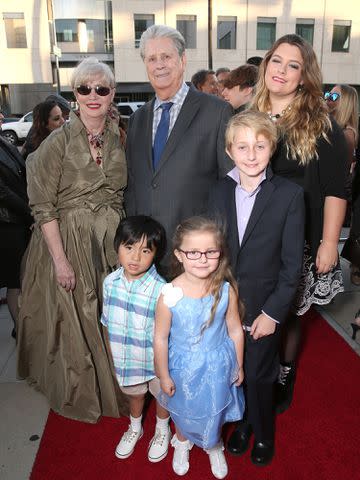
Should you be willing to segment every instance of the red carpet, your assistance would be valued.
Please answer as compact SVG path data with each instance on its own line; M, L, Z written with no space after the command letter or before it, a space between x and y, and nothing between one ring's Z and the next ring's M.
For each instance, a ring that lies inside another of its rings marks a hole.
M279 416L277 420L276 455L271 465L266 467L256 467L251 464L249 451L238 459L227 454L229 469L227 480L360 480L360 414L360 359L327 323L314 311L310 311L304 320L304 340L293 404L290 410ZM173 473L171 465L172 448L164 461L152 465L147 459L147 445L153 434L154 422L154 409L152 404L144 424L145 433L132 456L122 461L114 457L114 449L128 423L127 418L117 419L103 418L98 424L92 425L65 419L51 412L49 416L30 480L129 480L142 478L146 480L155 479L160 480L180 478ZM191 480L213 479L207 455L195 446L190 454L190 471L184 478Z

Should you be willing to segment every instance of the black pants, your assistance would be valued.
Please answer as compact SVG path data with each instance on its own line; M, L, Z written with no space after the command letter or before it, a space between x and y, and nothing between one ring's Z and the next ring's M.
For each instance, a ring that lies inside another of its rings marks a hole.
M274 334L254 340L250 334L246 331L245 354L245 386L246 410L244 422L250 424L257 442L274 442L274 388L279 372L279 359L278 355L280 335L280 327L277 326Z

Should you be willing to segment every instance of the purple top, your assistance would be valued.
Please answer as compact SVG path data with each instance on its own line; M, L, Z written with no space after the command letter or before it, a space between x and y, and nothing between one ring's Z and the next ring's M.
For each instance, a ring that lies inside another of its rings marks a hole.
M262 177L257 187L254 191L250 192L247 191L241 186L240 181L239 171L237 167L234 167L227 175L234 180L237 184L235 191L235 201L236 205L237 221L239 241L239 245L241 245L244 234L258 193L260 191L262 182L266 179L266 171L264 170Z

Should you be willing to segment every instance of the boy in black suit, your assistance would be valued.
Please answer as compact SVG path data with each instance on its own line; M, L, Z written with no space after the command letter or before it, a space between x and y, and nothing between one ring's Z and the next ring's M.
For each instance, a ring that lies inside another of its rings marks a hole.
M295 294L301 273L304 241L304 207L303 190L298 185L273 174L269 162L277 144L277 129L267 114L249 111L233 116L226 130L226 150L236 165L216 186L210 196L210 214L219 218L225 225L232 267L239 286L239 294L245 305L244 329L246 333L245 358L245 376L246 412L244 419L238 423L228 442L227 451L239 456L248 449L251 434L254 433L254 443L251 453L252 462L257 465L265 465L271 462L274 454L274 417L273 392L279 369L278 350L281 325L285 320Z

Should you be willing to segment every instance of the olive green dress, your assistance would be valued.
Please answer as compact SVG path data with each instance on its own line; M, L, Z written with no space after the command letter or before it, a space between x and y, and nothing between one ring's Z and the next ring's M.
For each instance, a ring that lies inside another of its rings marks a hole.
M79 118L72 112L70 122L52 133L27 160L28 191L32 212L35 218L35 227L28 250L20 309L18 331L18 373L45 394L53 410L67 417L95 423L101 414L116 417L128 410L114 380L112 361L100 320L102 304L102 285L104 277L112 271L117 261L113 240L116 228L123 215L123 196L127 175L124 151L120 144L119 131L115 122L109 121L105 129L103 152L103 168L97 165L90 153L85 127ZM65 253L75 272L76 284L74 291L68 292L57 283L53 263L41 231L41 225L55 219L58 221Z

